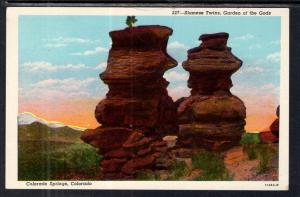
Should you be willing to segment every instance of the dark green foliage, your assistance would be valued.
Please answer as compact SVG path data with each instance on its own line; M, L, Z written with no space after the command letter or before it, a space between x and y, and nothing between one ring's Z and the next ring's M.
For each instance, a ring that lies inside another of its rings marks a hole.
M170 175L172 175L168 178L171 180L179 180L180 178L185 176L186 174L187 176L188 171L186 163L183 161L179 161L175 160L172 164L170 170Z
M138 20L134 17L136 16L127 16L126 23L128 27L132 27L137 21Z
M74 143L74 144L69 143L57 142L33 141L28 141L26 142L19 142L18 163L18 174L19 180L50 180L55 179L55 177L65 173L78 172L83 172L87 173L92 174L97 172L100 159L96 151L92 146L85 144Z
M94 174L98 171L98 168L100 157L97 153L95 148L87 144L83 144L80 138L81 132L68 127L55 128L51 128L46 125L36 122L29 125L22 125L18 127L18 174L19 180L51 180L68 173L74 173L79 172L87 175Z
M240 142L242 145L251 144L256 144L260 143L260 138L259 133L244 133L242 136L242 138Z
M204 150L192 157L192 163L194 168L198 168L202 170L203 170L203 174L199 177L198 176L197 180L206 181L216 181L231 180L231 178L228 173L226 167L222 158L216 153L209 152Z

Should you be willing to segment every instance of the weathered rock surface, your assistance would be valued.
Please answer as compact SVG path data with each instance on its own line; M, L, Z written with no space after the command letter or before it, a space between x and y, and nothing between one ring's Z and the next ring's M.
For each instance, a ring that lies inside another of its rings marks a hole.
M271 132L269 131L265 131L267 132L260 132L260 139L262 143L267 143L267 144L269 143L273 143L278 142L278 138Z
M81 135L81 139L85 142L94 146L100 149L101 152L105 152L116 149L120 148L123 144L134 131L134 130L126 128L120 127L110 127L106 128L102 127L99 127L93 130L87 130Z
M81 135L82 140L98 148L100 153L104 155L101 165L104 179L129 179L134 177L139 170L149 169L150 170L156 168L156 160L167 158L168 146L161 138L168 134L177 134L178 128L176 105L168 94L166 89L169 83L163 77L165 71L176 66L177 62L167 54L166 50L168 38L172 33L172 29L162 26L139 26L127 28L123 30L109 32L112 39L112 47L109 52L106 70L99 76L109 88L106 98L100 101L95 110L95 116L97 121L102 125L96 129L86 131Z
M178 129L177 122L176 106L172 100L168 95L167 90L168 83L163 77L165 71L176 66L177 62L167 54L166 49L168 38L172 33L172 29L162 26L140 26L123 29L123 30L110 32L113 44L109 53L107 69L99 76L109 88L106 98L97 105L95 112L96 119L104 126L118 126L143 129L146 132L155 132L159 134L172 133L176 133Z
M270 130L274 136L275 135L278 139L279 135L279 118L280 112L280 108L278 105L276 112L276 114L278 118L275 120L274 121L271 125L270 128Z
M262 143L275 143L279 142L279 122L280 106L278 106L276 110L277 119L275 119L272 123L269 128L269 131L263 132L260 133L260 138Z
M203 147L207 149L216 151L225 150L239 143L241 136L244 131L246 113L246 109L243 102L237 97L231 94L230 89L232 86L231 75L241 67L242 61L233 55L230 48L226 46L229 35L226 33L219 33L215 34L205 34L200 36L201 46L188 50L188 59L183 64L183 68L189 72L190 76L188 82L188 87L192 89L190 96L181 102L177 110L179 115L179 140L182 145L187 146Z

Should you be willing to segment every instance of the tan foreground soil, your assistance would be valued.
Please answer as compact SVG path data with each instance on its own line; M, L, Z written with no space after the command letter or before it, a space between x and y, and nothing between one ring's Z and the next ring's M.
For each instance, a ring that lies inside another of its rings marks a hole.
M277 153L273 156L271 164L270 169L263 173L258 173L258 168L260 161L259 159L249 160L247 154L244 152L242 147L236 147L224 152L224 162L229 173L232 176L234 181L273 181L278 180L278 144L272 144L272 146L276 151L277 149Z

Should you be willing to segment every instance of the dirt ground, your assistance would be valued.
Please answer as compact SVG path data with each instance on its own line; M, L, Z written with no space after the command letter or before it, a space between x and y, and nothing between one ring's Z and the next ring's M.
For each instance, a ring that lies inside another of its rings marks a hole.
M247 154L244 152L242 147L235 147L224 153L224 162L230 175L232 176L234 181L273 181L278 180L278 149L278 144L272 144L273 147L277 152L272 158L271 162L270 169L263 173L258 173L257 169L259 165L260 161L259 159L249 160Z

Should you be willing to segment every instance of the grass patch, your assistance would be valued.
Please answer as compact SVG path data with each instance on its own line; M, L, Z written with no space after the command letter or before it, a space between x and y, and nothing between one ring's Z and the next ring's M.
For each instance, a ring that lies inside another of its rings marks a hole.
M188 174L188 169L186 163L184 161L180 161L176 160L172 163L170 170L168 171L170 171L170 175L169 180L178 180Z
M144 171L139 171L137 174L136 178L137 180L141 180L148 181L146 180L151 181L156 180L160 180L159 174L158 176L156 173L155 173Z
M258 173L264 173L271 169L271 165L272 159L276 153L276 150L269 144L259 144L261 145L257 145L257 153L259 161L260 161L258 166L257 169Z
M203 150L203 151L192 157L192 162L193 168L198 168L202 170L203 170L203 174L196 179L196 180L207 181L217 181L232 180L232 179L229 175L223 160L217 153L208 152Z
M18 156L18 180L54 180L58 176L67 173L72 173L77 172L84 173L87 175L93 176L97 173L99 166L99 162L101 158L97 153L95 148L87 144L75 143L54 142L40 141L19 141Z
M243 148L243 149L247 154L249 160L259 159L259 164L257 168L257 172L259 173L263 173L267 171L271 168L271 161L276 152L272 146L273 145L267 144L260 144L260 140L259 133L244 133L240 142L242 144Z

